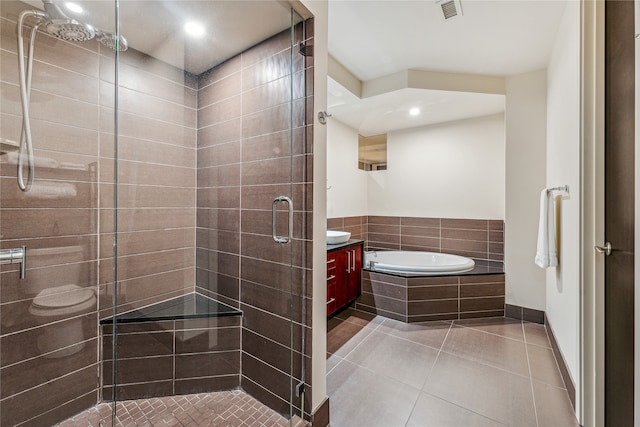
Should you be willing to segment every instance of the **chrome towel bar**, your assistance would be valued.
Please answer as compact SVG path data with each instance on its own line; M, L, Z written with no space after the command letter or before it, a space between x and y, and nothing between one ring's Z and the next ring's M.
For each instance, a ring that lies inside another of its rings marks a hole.
M552 191L560 191L565 193L568 195L570 194L568 185L563 185L565 186L560 186L556 187L546 188L547 193L551 192Z

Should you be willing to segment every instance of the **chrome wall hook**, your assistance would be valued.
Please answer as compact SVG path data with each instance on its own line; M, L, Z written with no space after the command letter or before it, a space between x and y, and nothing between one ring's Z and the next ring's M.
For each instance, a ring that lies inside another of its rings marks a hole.
M318 114L318 119L321 124L326 125L326 119L330 117L332 117L333 116L325 111L320 111Z

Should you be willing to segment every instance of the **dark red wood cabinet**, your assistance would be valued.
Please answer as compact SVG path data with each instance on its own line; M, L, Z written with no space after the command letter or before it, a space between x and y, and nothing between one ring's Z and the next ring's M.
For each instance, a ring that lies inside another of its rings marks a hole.
M361 275L363 259L363 244L355 244L327 252L327 315L331 315L340 309L354 301L361 294Z

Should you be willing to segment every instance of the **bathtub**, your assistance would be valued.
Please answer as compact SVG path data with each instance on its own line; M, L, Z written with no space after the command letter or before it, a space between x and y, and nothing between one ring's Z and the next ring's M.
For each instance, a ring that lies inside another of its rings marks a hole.
M375 271L413 275L439 275L449 273L458 273L471 270L475 267L475 263L472 259L461 256L443 253L409 251L373 251L365 253L365 268Z

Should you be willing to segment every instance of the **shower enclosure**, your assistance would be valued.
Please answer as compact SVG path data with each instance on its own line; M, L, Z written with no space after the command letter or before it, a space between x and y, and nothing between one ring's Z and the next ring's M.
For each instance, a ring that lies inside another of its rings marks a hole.
M109 416L99 419L103 426L122 421L120 401L241 389L291 422L310 413L311 260L313 19L300 4L277 1L31 1L0 1L0 426L53 426L101 403L110 403Z

